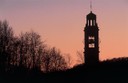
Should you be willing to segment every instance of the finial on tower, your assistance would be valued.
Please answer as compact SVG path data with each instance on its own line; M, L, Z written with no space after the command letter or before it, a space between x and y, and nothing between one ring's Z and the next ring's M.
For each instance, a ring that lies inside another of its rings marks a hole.
M92 0L90 0L90 11L92 14Z

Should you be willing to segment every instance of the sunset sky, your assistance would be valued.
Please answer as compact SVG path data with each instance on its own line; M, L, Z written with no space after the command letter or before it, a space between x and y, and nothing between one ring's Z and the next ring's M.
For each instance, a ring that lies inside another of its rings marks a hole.
M62 53L66 54L70 54L74 59L75 61L76 57L76 52L82 50L83 52L84 44L83 45L84 37L84 32L83 32L85 25L86 21L85 18L88 13L90 13L90 0L0 0L0 20L4 20L6 19L13 28L16 35L20 34L22 32L28 31L32 30L40 34L42 38L42 40L45 40L48 45L52 47L53 46L54 46L60 49ZM100 60L108 59L116 57L128 57L128 0L92 0L93 6L93 11L97 16L97 21L100 31L99 30L100 38Z

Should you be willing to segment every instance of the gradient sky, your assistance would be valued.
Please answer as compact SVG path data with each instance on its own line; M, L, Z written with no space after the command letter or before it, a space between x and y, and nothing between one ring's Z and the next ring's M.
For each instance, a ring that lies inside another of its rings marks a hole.
M90 12L90 5L89 7L90 0L0 0L0 20L4 20L6 19L13 28L15 33L18 35L21 31L23 32L33 30L37 32L42 36L42 40L45 40L48 45L53 46L54 46L60 49L62 53L64 53L68 54L69 53L74 59L76 56L76 52L82 50L83 52L84 44L83 45L84 37L84 32L83 32L85 25L86 21L85 20L86 15ZM93 6L93 11L97 16L97 20L100 31L100 42L101 40L100 47L100 60L102 60L117 57L122 57L126 56L128 57L128 9L128 0L92 0Z

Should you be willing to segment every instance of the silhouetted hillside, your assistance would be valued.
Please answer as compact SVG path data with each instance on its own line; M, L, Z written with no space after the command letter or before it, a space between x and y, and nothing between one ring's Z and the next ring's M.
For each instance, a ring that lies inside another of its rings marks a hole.
M99 83L116 83L114 82L119 83L127 83L128 81L127 76L128 78L128 59L126 58L117 58L119 59L114 59L101 62L99 64L91 66L81 65L74 67L74 68L67 71L59 76L58 77L62 77L62 80L66 82L73 82L88 83L94 83L92 82ZM55 78L57 79L57 77Z
M26 71L27 69L21 72L16 72L12 74L11 73L7 73L2 76L1 77L1 81L6 82L22 82L20 83L26 82L28 83L33 82L38 83L36 82L53 83L61 83L59 82L66 83L70 83L68 82L74 83L78 82L79 83L110 83L127 83L128 81L128 58L120 58L116 59L113 59L104 61L99 63L100 64L88 66L84 64L76 66L74 68L66 70L66 71L51 72L47 73L43 73L37 69L33 69L29 71Z
M48 83L49 81L52 82L59 82L61 81L67 83L67 82L71 82L73 83L73 82L77 83L75 82L82 83L127 83L128 81L128 58L116 58L118 59L114 58L116 59L107 60L99 63L100 64L88 66L83 64L84 65L80 65L66 71L55 73L50 73L52 74L48 76L52 76L50 77Z

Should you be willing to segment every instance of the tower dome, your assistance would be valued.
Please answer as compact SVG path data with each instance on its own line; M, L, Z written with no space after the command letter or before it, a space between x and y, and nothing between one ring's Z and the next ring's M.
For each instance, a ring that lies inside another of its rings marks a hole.
M92 19L96 20L96 16L93 12L92 14L92 10L87 16L86 18L89 20L94 20Z

